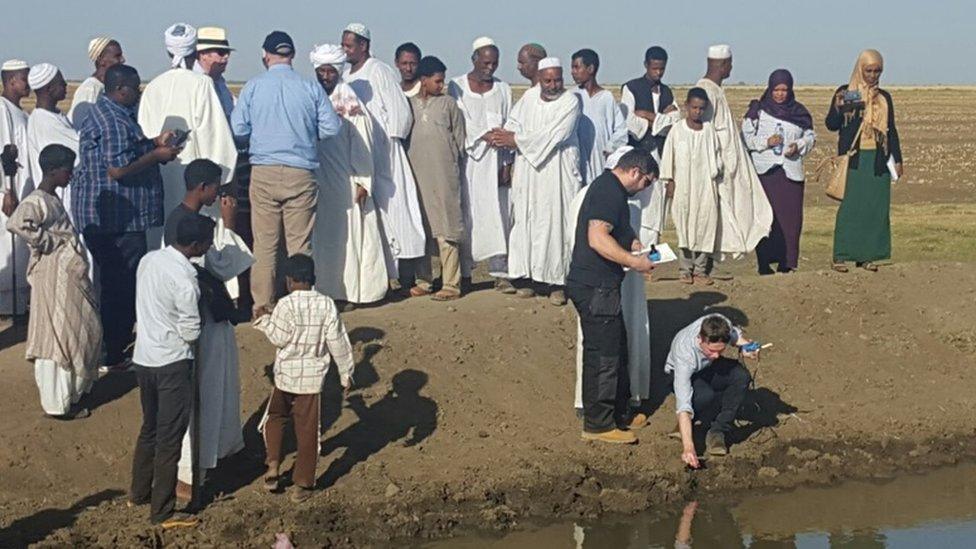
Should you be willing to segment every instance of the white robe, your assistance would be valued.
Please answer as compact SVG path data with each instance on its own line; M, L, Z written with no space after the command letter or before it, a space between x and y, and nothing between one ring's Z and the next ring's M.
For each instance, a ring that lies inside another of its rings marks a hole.
M229 456L243 449L244 444L240 418L240 388L238 347L233 324L227 321L214 322L208 309L203 309L204 316L198 346L199 354L196 358L196 372L199 397L199 442L198 469L214 469L219 459ZM253 264L253 255L241 238L218 222L213 245L204 257L202 263L204 268L226 284L233 280ZM191 434L195 420L191 417L190 425L184 435L178 469L178 479L188 484L193 483Z
M483 94L472 92L466 73L451 80L448 91L456 100L465 118L466 137L464 166L461 193L462 210L468 241L462 244L462 276L469 276L475 262L490 259L489 269L493 276L507 276L507 263L506 258L511 220L510 187L499 187L499 170L510 157L509 153L490 146L481 137L490 130L503 127L512 107L511 87L506 83L495 79L491 90Z
M366 110L361 114L340 116L341 126L338 135L318 142L319 168L314 172L319 186L316 220L312 236L312 249L316 270L316 289L335 300L342 300L354 303L370 303L382 299L386 294L389 279L385 262L378 215L372 196L373 163L371 149L373 120ZM362 186L369 194L362 208L354 199L357 185Z
M579 141L580 169L585 184L589 184L603 172L607 156L622 146L627 144L628 132L623 111L609 90L601 90L591 97L586 90L577 87L573 91L581 100L581 114L577 126Z
M31 251L21 237L14 237L4 230L0 240L0 314L9 315L13 313L20 314L26 312L30 291L26 273ZM18 149L18 163L20 167L14 179L14 189L19 203L34 190L34 185L29 157L28 130L28 117L26 113L8 100L0 96L0 151L8 144L16 145ZM10 191L10 178L2 175L2 187L0 197ZM16 291L17 311L13 312L14 283L12 279L14 264L16 268ZM6 227L8 217L0 213L0 226Z
M181 203L186 191L184 175L186 167L191 161L201 158L209 159L219 165L222 171L222 183L230 183L237 160L237 150L229 125L210 77L182 68L175 68L162 73L147 85L140 101L138 121L145 135L151 137L156 136L167 130L192 130L176 160L160 166L164 191L164 216L168 216ZM153 230L148 238L150 249L162 246L162 230Z
M567 91L554 101L545 101L541 98L539 86L535 86L526 92L514 107L504 128L514 132L518 151L513 169L512 193L513 219L508 260L510 279L527 278L547 284L562 285L568 272L571 252L568 247L571 220L569 214L570 203L583 184L579 169L579 157L576 127L580 112L579 101L573 93Z
M425 255L426 240L416 183L403 144L412 127L412 115L409 103L399 84L399 76L397 70L371 57L356 73L350 72L351 68L347 65L342 78L356 93L376 122L373 137L373 157L374 161L373 198L380 211L388 247L388 270L393 277L397 272L396 259L418 258Z
M674 194L671 210L676 229L679 247L694 251L711 253L719 251L718 244L721 227L721 217L726 213L721 210L719 200L720 186L726 184L719 181L723 167L720 144L711 123L705 122L701 130L692 130L684 120L673 127L665 144L660 173L660 179L674 181Z
M43 109L35 108L29 117L27 129L28 141L28 153L32 172L40 180L42 172L39 163L40 152L49 145L54 144L62 145L70 149L77 155L79 151L79 135L66 116L59 112L53 112ZM56 189L56 193L61 200L70 220L74 223L73 214L71 206L71 195L70 186ZM80 163L80 154L75 161L76 168Z
M72 103L67 116L75 130L80 130L85 119L94 107L98 99L104 92L104 84L92 75L81 83L72 96Z
M716 251L736 255L751 252L761 240L769 234L773 220L773 213L741 134L739 122L733 116L723 89L712 81L702 78L696 85L706 91L710 101L702 120L711 121L721 149L723 167L719 189L721 216L721 228Z
M651 364L648 304L646 300L645 283L644 276L639 272L626 270L621 287L621 305L627 339L628 355L627 367L630 381L631 402L636 405L650 397ZM646 193L650 187L628 199L631 227L638 236L644 246L657 244L658 233L649 233L645 224L650 195ZM577 348L576 365L575 408L582 408L582 381L583 351L582 328L577 320ZM576 224L581 206L589 186L583 188L573 200L570 207L572 223L570 234L570 251L575 244ZM645 234L654 239L645 239Z

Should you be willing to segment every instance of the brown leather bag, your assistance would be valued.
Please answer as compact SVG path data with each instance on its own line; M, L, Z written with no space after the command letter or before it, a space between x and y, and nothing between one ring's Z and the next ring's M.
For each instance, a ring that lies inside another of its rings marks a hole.
M838 201L842 201L845 195L850 158L858 152L855 146L859 141L863 127L863 123L855 135L850 148L846 153L826 158L816 169L815 176L818 182L825 183L825 192L828 197Z

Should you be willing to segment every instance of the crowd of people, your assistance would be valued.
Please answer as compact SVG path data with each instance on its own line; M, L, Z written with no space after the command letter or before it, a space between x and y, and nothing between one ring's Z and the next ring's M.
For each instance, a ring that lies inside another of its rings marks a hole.
M669 211L676 230L681 283L711 285L714 261L756 251L760 275L797 270L804 187L804 160L816 142L811 114L794 98L792 74L782 69L772 72L765 93L740 117L732 113L722 85L732 71L732 50L725 44L708 48L706 74L681 99L663 82L669 54L659 45L646 49L643 74L623 84L620 101L597 82L601 57L589 48L571 54L573 88L566 89L563 62L534 42L519 49L516 64L529 87L515 103L510 85L495 76L502 52L489 36L473 40L470 70L452 79L444 62L409 42L395 49L395 68L372 56L370 29L357 22L345 27L338 43L318 45L308 54L316 79L304 78L292 65L298 53L289 34L274 30L262 42L264 72L250 79L235 98L223 77L232 51L225 29L177 23L163 34L171 65L142 88L140 73L125 60L121 43L107 36L92 39L87 52L95 71L76 89L67 115L57 105L67 97L67 82L55 64L3 62L0 131L4 175L2 219L13 238L0 240L0 259L10 277L0 281L0 313L30 313L27 348L45 414L62 419L86 417L83 397L100 373L136 370L144 419L134 451L130 504L150 503L152 522L174 527L196 520L177 512L177 500L189 500L218 460L242 449L237 348L233 325L249 321L276 347L273 388L261 426L267 449L266 488L279 490L283 427L292 420L298 443L292 500L307 500L315 484L321 386L332 361L344 388L353 386L353 352L339 313L396 294L450 301L463 296L476 263L485 262L498 292L528 299L543 293L557 307L572 301L580 317L576 402L586 440L631 444L648 417L641 409L650 389L650 339L643 276L655 267L646 250L659 243ZM867 49L830 105L825 125L841 134L838 153L849 157L847 189L837 217L833 268L844 273L850 260L870 271L890 255L889 180L901 174L901 155L891 96L877 87L883 66L880 54ZM727 345L739 347L748 359L759 352L725 316L707 315L676 334L665 367L674 377L682 460L699 467L692 434L695 421L707 430L706 450L719 455L751 379L740 362L722 357ZM37 103L29 117L19 105L33 90ZM439 256L440 282L433 277L432 256Z

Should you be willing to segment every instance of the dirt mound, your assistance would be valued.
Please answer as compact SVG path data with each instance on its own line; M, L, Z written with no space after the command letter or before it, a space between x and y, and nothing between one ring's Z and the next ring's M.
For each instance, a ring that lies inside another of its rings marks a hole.
M509 528L530 517L583 516L606 511L635 511L686 496L691 491L711 492L733 488L786 487L847 477L885 476L903 468L943 464L976 455L971 421L976 405L971 395L976 376L972 363L976 317L976 272L971 264L912 264L889 267L876 274L813 272L724 282L706 290L666 281L648 285L654 367L654 414L637 447L609 448L581 442L573 408L575 317L570 307L554 308L545 299L517 300L483 288L448 306L421 298L345 314L358 359L355 394L343 402L333 373L323 404L322 456L318 468L320 493L300 508L258 489L263 449L255 429L270 387L271 347L249 326L238 328L246 450L223 464L211 482L215 498L201 514L203 525L191 531L165 532L148 526L146 508L126 509L125 502L133 446L141 415L133 374L112 375L96 384L93 417L72 424L42 419L31 370L23 360L22 331L10 328L0 336L3 371L0 462L0 547L27 544L125 546L271 545L275 532L287 532L302 546L371 544L397 536L441 537L460 527ZM674 425L673 405L661 368L672 334L707 310L721 311L746 327L749 336L775 345L759 364L750 364L757 380L729 458L709 460L706 470L692 474L680 466L678 444L664 436Z

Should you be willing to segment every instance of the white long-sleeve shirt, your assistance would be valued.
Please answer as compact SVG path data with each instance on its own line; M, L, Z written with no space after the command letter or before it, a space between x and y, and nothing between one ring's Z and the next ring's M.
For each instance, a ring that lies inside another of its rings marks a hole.
M148 367L158 367L194 357L193 344L200 336L201 324L198 303L200 293L195 269L186 256L171 246L150 252L143 257L137 269L136 301L137 331L133 360L138 365ZM111 291L107 287L102 291Z
M741 129L743 137L758 174L763 174L776 166L782 166L789 180L800 182L804 181L803 158L813 149L815 142L815 132L811 129L803 129L792 123L780 120L760 110L758 119L754 120L747 118L743 119ZM783 152L777 155L768 144L768 139L775 134L777 123L782 125L784 137L783 144ZM791 144L796 144L798 153L794 158L786 158L785 153Z
M731 335L730 344L735 345L741 337L741 332L723 315L709 314L700 318L676 334L672 343L670 351L665 364L665 373L673 373L674 378L673 386L676 402L676 413L686 412L693 417L692 397L693 395L692 378L696 373L712 365L713 360L705 356L700 345L700 334L703 321L707 318L713 316L719 316L731 325Z

